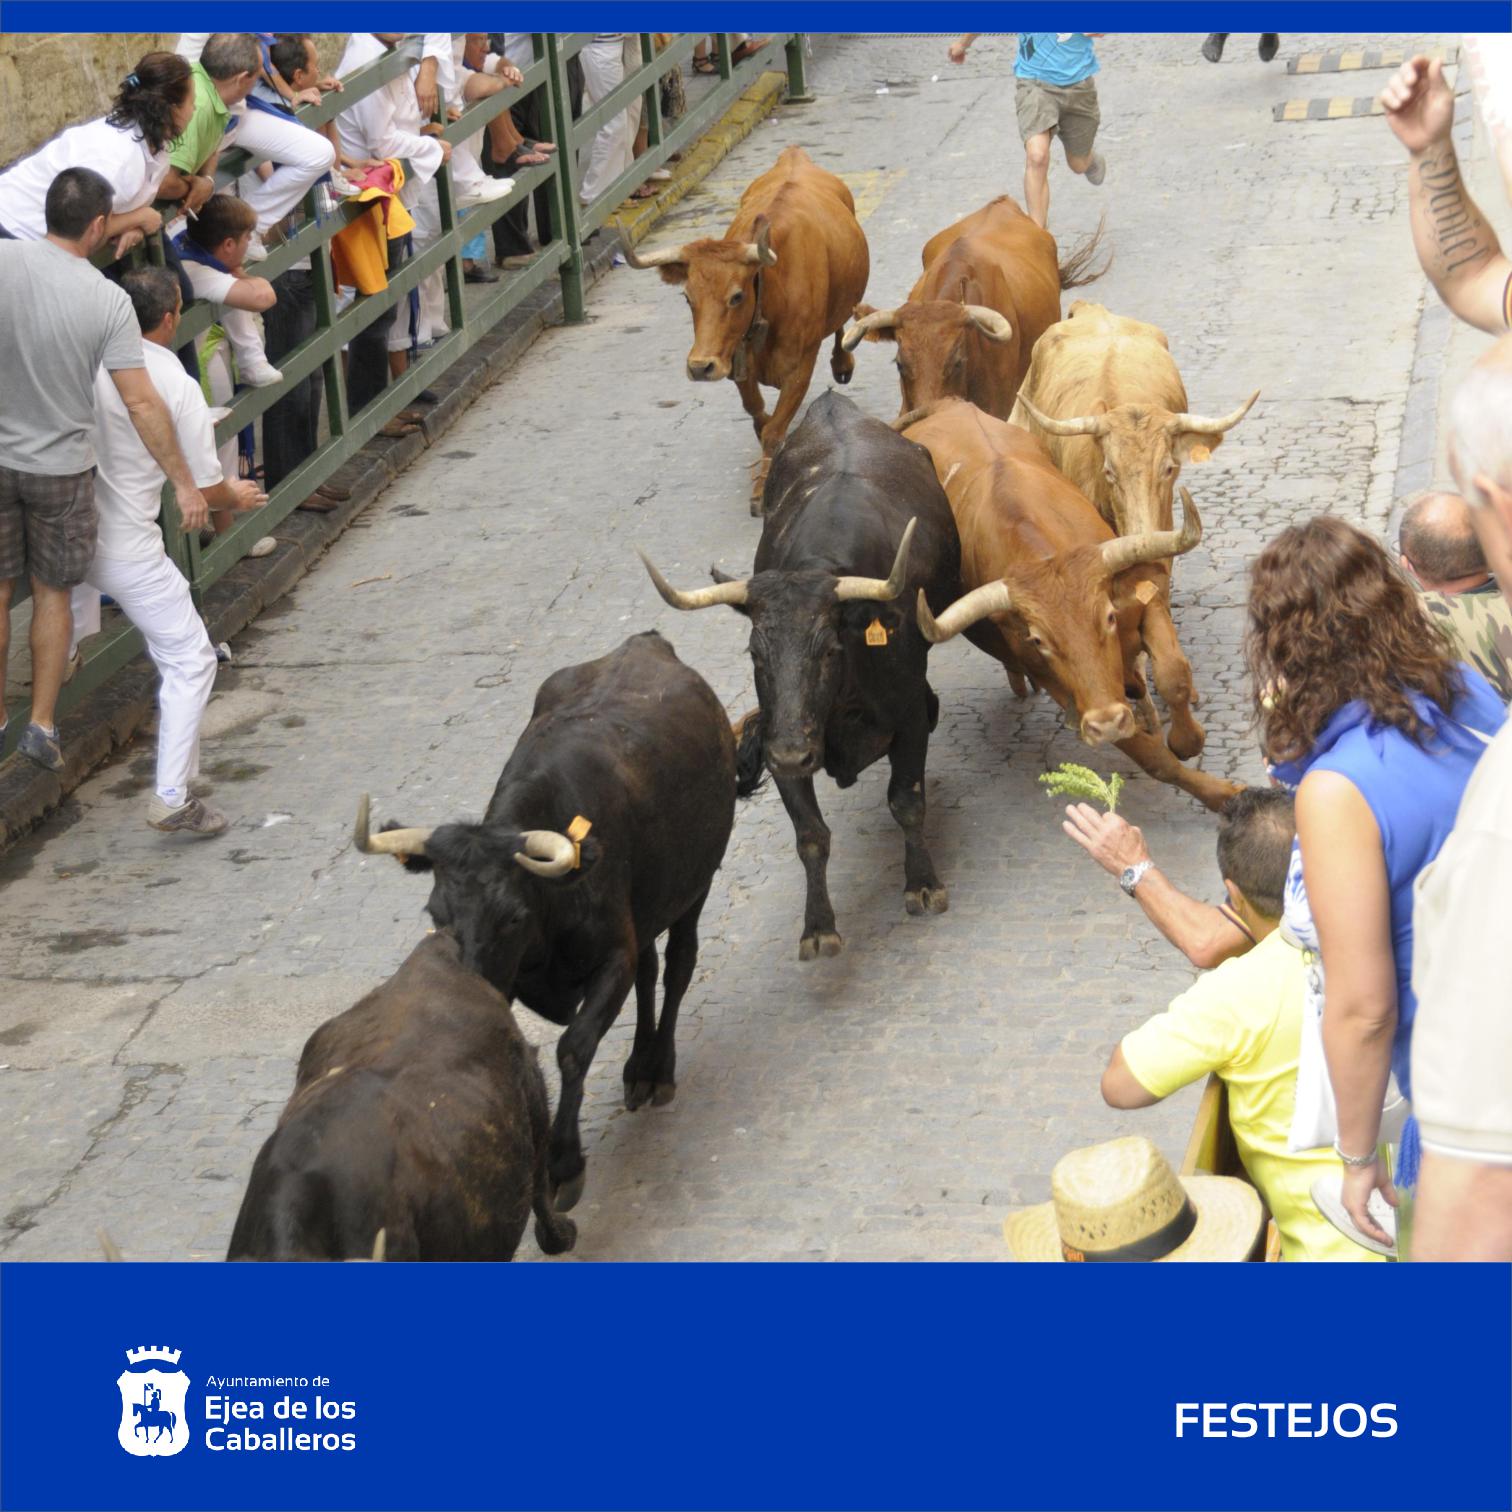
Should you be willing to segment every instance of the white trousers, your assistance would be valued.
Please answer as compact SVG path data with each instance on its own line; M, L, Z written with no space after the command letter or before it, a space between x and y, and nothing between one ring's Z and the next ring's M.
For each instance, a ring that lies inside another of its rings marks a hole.
M335 150L327 138L301 123L249 107L225 137L223 146L233 145L270 158L279 165L265 182L254 173L245 175L237 187L244 201L256 212L258 233L265 232L295 209L312 184L335 165Z
M443 334L450 328L446 318L444 273L437 271L419 285L419 312L413 331L408 298L401 302L398 315L389 331L388 346L389 351L407 351L413 343L425 343ZM433 179L416 185L412 196L409 188L416 180L409 180L400 196L414 219L413 250L416 257L438 240L442 234L437 190Z
M188 583L164 553L155 559L125 560L96 556L85 582L72 591L75 642L100 629L100 594L109 594L143 636L160 676L156 792L168 807L178 807L188 800L188 782L199 774L199 729L212 690L217 666L216 655L205 626L193 603Z
M588 166L580 181L579 196L584 205L590 204L617 178L628 169L634 158L633 146L641 119L643 100L638 95L629 108L602 126L591 144ZM590 107L608 95L640 62L639 34L629 34L620 42L589 42L580 55L584 71L586 107Z

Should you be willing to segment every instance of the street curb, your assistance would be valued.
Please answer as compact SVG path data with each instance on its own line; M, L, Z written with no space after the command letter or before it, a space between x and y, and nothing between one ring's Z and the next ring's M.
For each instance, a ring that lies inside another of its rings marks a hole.
M325 486L348 492L328 513L294 512L272 531L279 548L264 559L244 558L207 592L202 606L212 642L230 640L297 583L349 526L415 459L438 441L495 381L516 364L545 331L564 320L559 280L544 283L480 342L430 384L437 402L428 408L419 430L400 439L376 438L335 472ZM63 772L53 775L17 754L0 765L0 855L36 827L154 716L157 673L147 658L139 656L60 721L60 737L67 755ZM773 110L786 84L786 74L767 72L745 91L676 166L674 177L658 195L617 214L583 246L584 289L596 284L612 267L621 236L633 246Z
M1388 524L1394 533L1396 525L1396 507L1404 497L1431 486L1435 480L1438 439L1438 415L1440 391L1453 319L1449 309L1438 300L1430 285L1425 283L1422 308L1415 337L1412 366L1404 408L1393 485L1393 505Z
M630 201L606 220L605 228L615 230L628 245L637 245L663 216L709 175L722 159L776 108L786 86L788 76L780 72L766 72L730 106L724 115L673 168L673 177L657 195L642 201Z

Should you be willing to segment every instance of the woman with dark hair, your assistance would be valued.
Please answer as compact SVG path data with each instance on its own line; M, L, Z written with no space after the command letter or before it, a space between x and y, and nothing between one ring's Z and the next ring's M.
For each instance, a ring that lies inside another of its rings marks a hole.
M1247 645L1263 748L1276 779L1296 789L1297 840L1286 917L1302 945L1318 949L1322 961L1324 1047L1337 1110L1343 1209L1356 1228L1383 1247L1391 1239L1367 1208L1377 1189L1393 1208L1399 1199L1377 1156L1382 1109L1391 1073L1410 1100L1409 1049L1416 1000L1412 990L1412 884L1447 839L1473 766L1506 716L1502 703L1478 672L1457 660L1447 636L1422 611L1416 593L1380 544L1343 520L1324 516L1285 531L1265 548L1252 568ZM1411 1190L1417 1169L1416 1125L1410 1119L1403 1132L1394 1177L1396 1190Z
M15 239L36 240L46 235L44 209L46 194L57 174L70 167L86 167L101 173L113 187L112 212L107 223L107 237L115 239L117 256L161 227L161 216L151 207L169 170L168 147L188 122L194 106L189 64L183 59L165 51L146 54L122 84L109 116L68 129L0 174L0 228Z

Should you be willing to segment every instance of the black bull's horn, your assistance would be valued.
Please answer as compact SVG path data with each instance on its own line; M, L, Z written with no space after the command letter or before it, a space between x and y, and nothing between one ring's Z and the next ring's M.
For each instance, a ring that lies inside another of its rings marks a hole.
M748 579L732 580L693 590L679 590L672 587L643 550L636 549L654 585L665 602L680 610L696 610L722 604L736 606L746 604L749 596ZM910 519L902 535L889 576L885 579L846 575L836 578L835 595L837 601L869 600L886 601L897 598L905 586L908 560L917 517Z
M527 830L521 834L521 851L514 853L514 860L524 869L544 878L560 877L578 865L578 851L572 840L558 832L547 830ZM359 801L353 836L355 849L366 854L388 854L403 859L426 855L426 845L434 831L427 828L403 828L370 833L370 796L364 793Z

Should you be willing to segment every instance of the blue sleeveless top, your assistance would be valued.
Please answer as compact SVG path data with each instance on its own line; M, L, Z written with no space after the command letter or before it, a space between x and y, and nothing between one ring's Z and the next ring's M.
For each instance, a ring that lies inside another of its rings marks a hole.
M1486 743L1472 731L1489 738L1501 728L1507 711L1498 695L1473 667L1460 663L1466 689L1449 718L1429 700L1413 694L1414 708L1433 733L1422 746L1395 728L1377 724L1359 699L1344 705L1326 722L1307 757L1272 768L1274 776L1293 786L1309 771L1330 771L1349 779L1366 801L1380 830L1390 891L1391 934L1398 989L1398 1018L1391 1065L1402 1093L1410 1100L1410 1038L1416 1003L1411 981L1413 884L1420 871L1434 859L1454 825L1460 799Z

